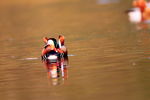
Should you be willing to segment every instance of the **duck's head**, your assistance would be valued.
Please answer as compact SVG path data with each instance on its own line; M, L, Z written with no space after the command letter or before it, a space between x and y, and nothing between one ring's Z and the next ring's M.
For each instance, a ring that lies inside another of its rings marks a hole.
M53 40L48 39L50 40L47 41L47 45L51 45L54 46L54 44Z
M50 38L44 37L43 40L46 45L50 45L52 49L53 48L55 47L54 41Z
M133 8L127 11L129 17L129 21L132 23L135 23L136 24L141 22L142 20L142 14L139 8Z
M48 38L47 37L43 37L43 40L46 45L48 41Z
M64 45L65 39L65 37L61 35L59 35L59 46L61 43L61 46Z
M133 0L132 5L136 7L142 7L143 6L144 8L146 1L147 0Z

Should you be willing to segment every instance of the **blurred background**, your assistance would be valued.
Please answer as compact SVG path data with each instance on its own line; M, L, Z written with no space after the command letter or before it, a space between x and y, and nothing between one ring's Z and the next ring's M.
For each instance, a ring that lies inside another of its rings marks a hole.
M124 12L128 9L132 7L132 0L1 0L0 5L0 43L1 47L0 58L0 96L2 100L75 100L127 100L149 100L150 98L150 56L150 32L149 28L137 28L137 25L130 23L128 19L128 15ZM69 65L67 78L51 79L47 77L47 70L42 62L40 57L42 49L44 45L42 38L45 37L53 37L57 38L59 34L64 35L66 40L65 42L69 53Z

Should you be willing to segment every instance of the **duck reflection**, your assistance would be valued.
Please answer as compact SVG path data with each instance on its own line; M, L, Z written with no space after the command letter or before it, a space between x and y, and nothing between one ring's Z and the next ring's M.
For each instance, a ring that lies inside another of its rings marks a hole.
M47 70L48 76L48 78L52 81L52 85L59 85L64 83L64 80L68 78L68 68L67 70L68 66L68 58L62 58L58 61L53 63L48 60L44 61L43 62Z

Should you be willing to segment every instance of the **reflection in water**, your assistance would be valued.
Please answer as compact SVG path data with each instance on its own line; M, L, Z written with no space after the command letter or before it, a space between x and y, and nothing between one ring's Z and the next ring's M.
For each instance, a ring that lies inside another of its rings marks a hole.
M55 62L51 62L48 60L43 61L44 64L47 69L48 74L48 78L50 78L52 82L52 85L58 85L62 83L63 83L64 79L67 79L68 77L68 69L67 71L68 63L68 58L63 59L65 58L61 58L59 61Z
M119 0L97 0L97 3L100 4L104 4L115 3L119 2Z
M29 58L20 59L23 60L36 60L40 58L37 57L27 57Z

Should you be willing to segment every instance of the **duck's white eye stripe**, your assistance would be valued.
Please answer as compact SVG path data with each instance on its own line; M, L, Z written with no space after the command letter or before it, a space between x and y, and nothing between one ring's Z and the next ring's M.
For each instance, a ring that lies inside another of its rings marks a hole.
M52 45L54 45L54 42L52 40L48 40L47 44Z
M129 17L129 21L133 23L140 23L142 19L142 14L139 8L134 8L133 11L132 11L128 13Z
M60 40L58 41L59 47L60 48L61 48L61 44Z

